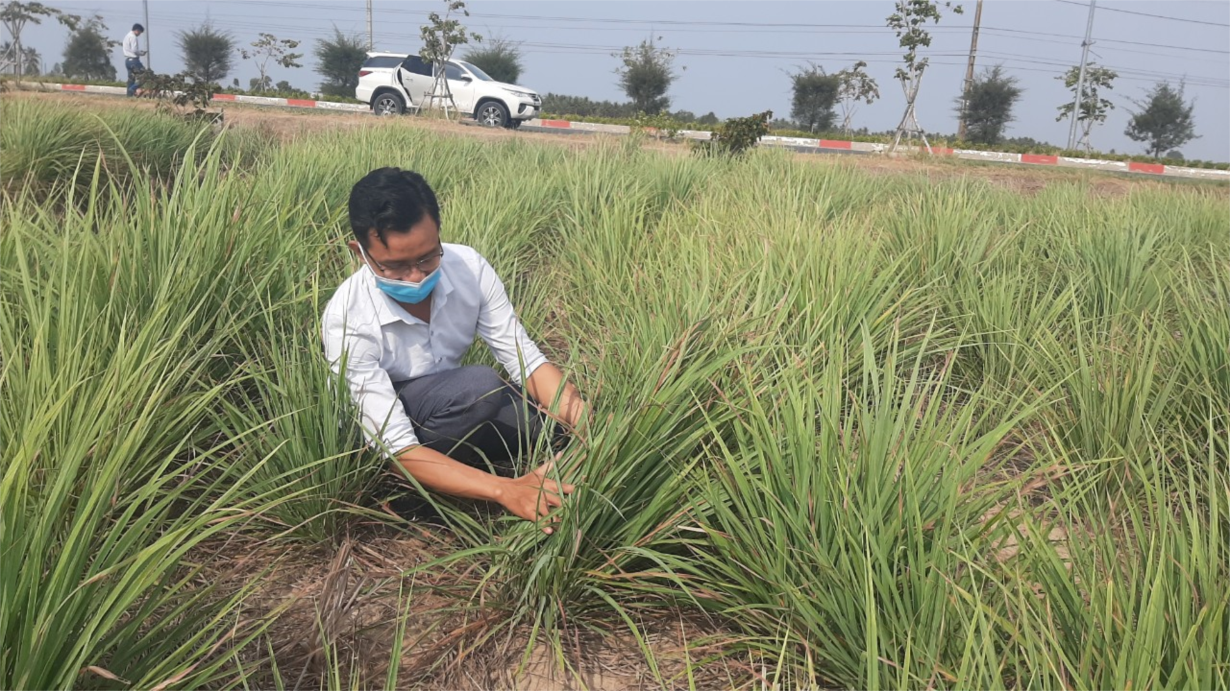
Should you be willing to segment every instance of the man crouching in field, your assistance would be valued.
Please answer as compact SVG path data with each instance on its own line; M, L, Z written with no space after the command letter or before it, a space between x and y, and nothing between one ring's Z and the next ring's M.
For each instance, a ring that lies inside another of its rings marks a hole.
M465 498L493 501L527 521L546 517L573 488L548 477L552 462L520 477L507 477L479 469L487 465L511 467L511 459L534 444L544 429L544 418L523 396L520 385L543 407L558 402L559 419L574 428L585 414L585 403L557 367L548 362L522 326L493 267L472 247L442 242L440 209L434 192L420 174L395 168L375 169L353 186L349 201L349 219L355 238L347 243L362 265L338 289L325 308L322 329L326 355L335 372L343 371L369 440L378 440L419 484L428 490ZM482 338L515 384L505 382L491 367L458 365L477 335Z

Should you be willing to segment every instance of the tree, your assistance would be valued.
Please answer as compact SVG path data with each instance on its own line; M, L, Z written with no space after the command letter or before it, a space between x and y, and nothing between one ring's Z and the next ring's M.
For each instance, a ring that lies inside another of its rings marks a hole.
M325 78L320 85L321 92L328 95L353 97L359 80L358 74L366 59L367 43L365 39L355 35L345 35L334 26L334 37L330 39L317 39L314 51L317 62L316 72Z
M461 12L463 16L470 16L463 0L445 0L446 12L442 18L437 12L431 12L428 16L428 23L421 27L421 37L423 45L420 51L420 57L433 65L434 80L429 95L432 99L439 98L446 104L455 107L448 85L445 67L457 46L464 45L472 41L481 43L482 37L478 34L467 30L460 20L453 18L453 12Z
M482 47L472 47L464 55L465 60L477 66L497 81L512 84L516 84L524 68L520 44L498 37L490 40Z
M621 52L611 55L620 59L623 65L614 71L619 77L620 85L632 102L637 111L652 115L668 109L671 101L666 95L676 76L673 70L673 62L678 53L662 47L658 47L654 40L648 38L635 47L625 47Z
M46 6L39 2L22 2L11 0L0 7L0 23L12 37L8 52L0 53L0 64L19 77L30 68L22 56L28 55L21 41L21 34L27 23L40 24L44 18L54 18L71 31L75 30L82 19L77 15L65 13L58 9Z
M960 114L964 105L967 139L972 142L987 144L995 144L1001 140L1006 125L1013 120L1012 110L1022 91L1017 85L1017 79L1003 74L1002 66L997 65L974 79L969 85L963 97L956 98L957 113Z
M273 89L273 83L271 78L267 76L262 77L256 77L250 78L248 91L251 93L258 93L271 90Z
M253 61L259 72L259 77L253 82L260 87L259 91L265 91L272 87L272 80L267 74L270 61L285 68L297 68L303 66L296 61L304 55L292 52L299 45L299 41L288 39L278 39L275 35L261 32L259 40L250 43L251 49L240 48L239 52L243 59Z
M880 97L878 83L863 70L868 64L864 61L858 61L851 68L839 71L836 75L839 83L838 98L842 111L842 129L846 134L850 134L850 122L857 108L857 103L861 101L869 105Z
M822 67L812 64L791 76L793 94L791 116L801 128L811 132L830 130L835 116L834 112L840 88L840 82L838 76L826 74Z
M1167 150L1176 149L1199 136L1194 134L1194 122L1193 118L1194 102L1188 103L1184 101L1185 84L1181 80L1176 91L1167 80L1156 83L1144 101L1133 101L1140 111L1133 114L1124 135L1136 141L1146 142L1146 152L1158 159Z
M893 153L903 134L922 131L915 113L915 105L923 75L929 63L929 58L918 58L918 50L931 45L931 36L924 26L929 19L937 25L941 18L939 6L934 0L897 0L894 13L885 19L887 26L893 30L899 41L899 46L906 51L903 56L904 65L895 69L895 76L901 84L906 97L906 109L896 131L889 153ZM960 5L953 7L951 2L945 1L944 8L951 8L954 13L960 14L964 11Z
M117 77L116 69L111 60L111 52L120 42L106 38L108 29L98 15L80 24L71 34L64 49L61 70L66 77L76 77L88 80L103 80L114 81Z
M34 47L24 47L21 52L20 59L14 66L23 76L40 76L42 56ZM11 60L18 61L18 55L15 44L7 41L0 45L0 56L13 56Z
M1082 146L1087 152L1092 150L1090 139L1091 131L1094 126L1105 121L1110 110L1115 107L1111 101L1099 95L1098 89L1113 90L1113 81L1118 75L1114 70L1089 63L1086 67L1080 110L1077 121L1081 129L1081 135L1078 146ZM1068 72L1055 79L1061 79L1073 95L1058 108L1059 113L1055 121L1061 121L1071 116L1076 98L1076 89L1080 71L1079 66L1073 66Z
M207 21L194 29L177 33L177 44L181 51L186 72L199 81L210 83L220 83L232 69L234 40L229 34L215 30Z
M632 103L605 101L594 101L586 97L582 97L550 93L542 95L543 112L558 115L568 115L585 117L628 118L637 114Z

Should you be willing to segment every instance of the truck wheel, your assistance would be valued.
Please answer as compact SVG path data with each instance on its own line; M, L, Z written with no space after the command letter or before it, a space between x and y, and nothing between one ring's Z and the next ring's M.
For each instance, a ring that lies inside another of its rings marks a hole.
M404 101L401 96L393 92L385 92L378 96L372 103L372 109L373 113L379 116L392 115L398 115L403 113L405 109Z
M490 127L503 127L507 125L509 118L508 111L504 105L497 101L487 101L481 105L476 116L476 120L482 125Z

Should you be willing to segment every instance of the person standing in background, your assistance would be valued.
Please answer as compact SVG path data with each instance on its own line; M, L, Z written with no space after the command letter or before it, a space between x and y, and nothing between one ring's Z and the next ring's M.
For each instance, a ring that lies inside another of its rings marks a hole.
M136 23L125 37L122 44L122 49L128 76L127 87L127 96L131 97L135 95L138 90L137 74L145 69L140 57L148 52L139 48L138 37L143 34L144 28L140 23Z

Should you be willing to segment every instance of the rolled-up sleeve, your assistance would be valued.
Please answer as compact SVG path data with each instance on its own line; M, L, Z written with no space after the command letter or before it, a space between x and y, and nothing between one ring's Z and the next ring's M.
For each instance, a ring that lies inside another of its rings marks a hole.
M479 274L479 286L482 293L482 304L480 308L477 329L478 334L485 342L498 362L503 366L512 381L519 385L547 360L536 345L530 338L519 320L508 298L505 288L491 265L484 259L480 259Z
M390 453L396 453L420 443L414 431L413 426L395 392L388 374L380 365L381 348L377 337L349 326L343 314L326 312L323 319L322 332L326 357L334 373L343 375L347 383L352 401L359 409L362 427L369 443L374 445L378 438Z

